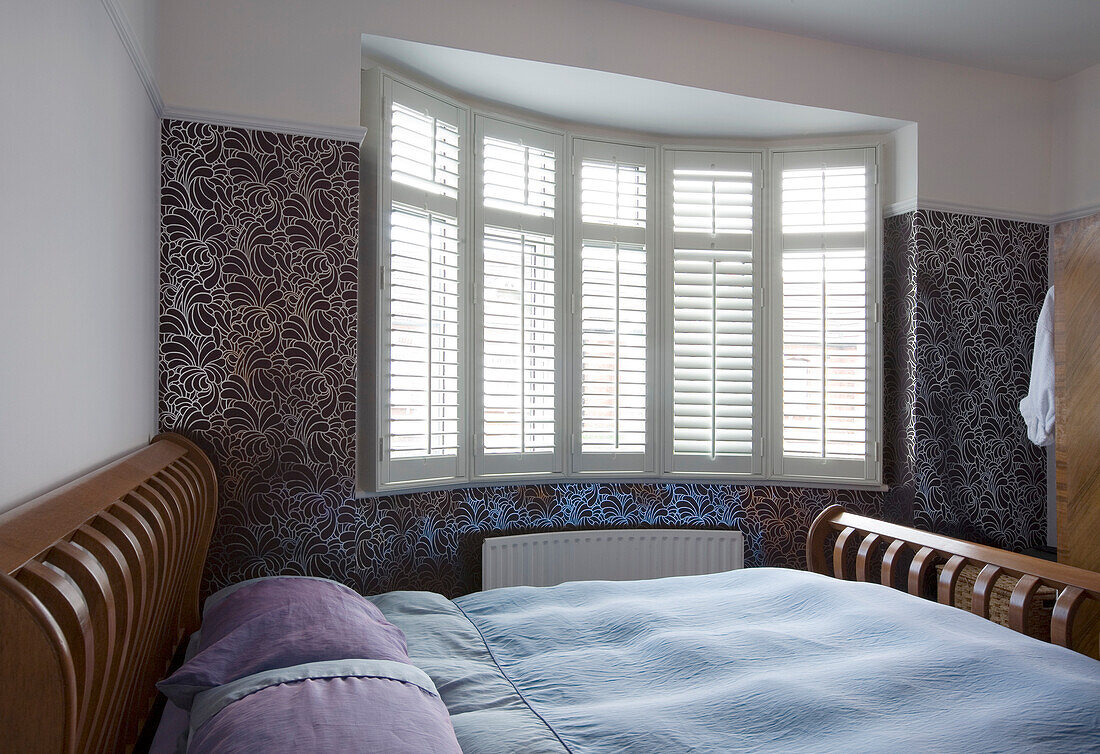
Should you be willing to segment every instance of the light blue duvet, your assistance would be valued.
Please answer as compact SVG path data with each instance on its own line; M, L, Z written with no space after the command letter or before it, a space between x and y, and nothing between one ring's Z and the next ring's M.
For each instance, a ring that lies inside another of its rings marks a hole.
M430 593L396 592L371 598L407 634L411 660L430 675L448 707L464 754L595 752L1077 752L1100 751L1100 663L1071 651L1032 639L972 615L878 585L847 582L793 570L757 568L710 575L637 582L582 582L547 588L511 588L473 594L451 601Z

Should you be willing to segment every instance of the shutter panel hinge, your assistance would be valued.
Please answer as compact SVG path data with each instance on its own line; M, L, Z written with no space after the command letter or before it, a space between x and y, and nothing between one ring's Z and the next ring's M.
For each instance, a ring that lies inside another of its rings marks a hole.
M574 433L570 435L571 453L575 455L577 452L577 441L576 434Z
M874 444L874 453L873 460L877 463L880 459L880 442L876 441Z
M386 267L379 267L379 290L385 290L386 280Z
M576 314L576 294L570 294L570 308L571 314Z
M379 461L384 461L384 438L379 436Z

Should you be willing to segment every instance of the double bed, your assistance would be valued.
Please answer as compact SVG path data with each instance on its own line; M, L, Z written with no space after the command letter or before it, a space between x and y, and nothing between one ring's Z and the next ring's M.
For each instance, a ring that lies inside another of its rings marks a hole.
M209 461L185 439L166 435L125 461L126 471L106 469L53 497L0 518L0 555L7 558L0 591L4 636L0 657L16 674L0 694L0 720L19 751L119 751L131 745L156 696L154 680L171 699L153 746L162 751L457 751L485 754L508 752L943 751L1100 751L1100 663L1071 649L1086 605L1100 600L1100 575L828 509L819 516L807 537L807 571L764 568L636 582L575 582L547 588L517 587L475 593L452 600L427 592L395 592L365 597L333 582L305 577L275 577L236 584L210 597L199 615L196 580L217 496ZM1056 591L1047 643L1024 634L1038 593ZM995 586L1011 589L1007 627L987 620ZM952 606L963 569L977 567L969 611ZM31 699L52 699L59 703L54 715L27 716ZM169 657L191 635L187 660L169 676ZM15 534L35 530L37 538L19 543ZM118 643L145 631L143 641ZM32 652L38 662L15 662Z

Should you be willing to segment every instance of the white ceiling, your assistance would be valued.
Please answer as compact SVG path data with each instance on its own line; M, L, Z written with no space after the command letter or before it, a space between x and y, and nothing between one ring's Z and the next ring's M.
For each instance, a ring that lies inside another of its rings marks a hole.
M1055 80L1100 63L1100 0L618 0L633 5L697 17L994 70Z
M363 35L364 68L376 63L482 101L560 121L659 135L694 138L786 139L807 136L889 132L906 125L906 121L759 99L589 69L531 61L372 35Z

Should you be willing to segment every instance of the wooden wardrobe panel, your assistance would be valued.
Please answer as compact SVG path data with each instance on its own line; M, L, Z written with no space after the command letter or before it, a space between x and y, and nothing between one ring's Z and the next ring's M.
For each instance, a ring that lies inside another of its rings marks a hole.
M1100 218L1099 214L1053 226L1051 248L1055 276L1056 450L1058 541L1058 558L1060 563L1100 572ZM1077 648L1097 657L1100 632L1100 607L1092 604L1083 607L1071 632Z

